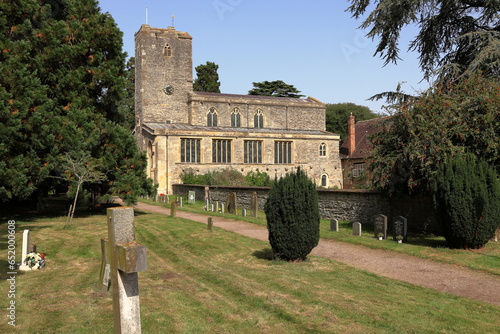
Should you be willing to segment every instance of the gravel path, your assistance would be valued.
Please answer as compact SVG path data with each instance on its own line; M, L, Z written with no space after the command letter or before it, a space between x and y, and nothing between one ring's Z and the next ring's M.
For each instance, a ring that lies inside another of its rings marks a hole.
M494 304L500 305L500 277L475 271L456 265L449 265L394 252L372 249L362 246L336 241L321 239L318 246L312 251L312 255L328 258L341 262L356 268L361 269L383 276L453 294ZM235 220L218 217L213 217L214 226L218 227L249 237L261 240L268 241L267 227ZM163 214L170 214L170 210L166 208L142 203L134 207L139 210ZM207 224L207 215L177 211L177 217L183 218Z

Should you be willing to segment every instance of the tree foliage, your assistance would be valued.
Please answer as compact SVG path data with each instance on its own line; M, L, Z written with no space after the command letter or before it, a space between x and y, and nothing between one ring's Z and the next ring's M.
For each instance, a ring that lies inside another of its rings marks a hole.
M445 237L450 246L457 248L474 249L483 247L493 236L496 230L500 225L498 218L500 214L500 183L496 171L486 161L477 159L475 155L470 153L463 155L449 156L439 168L435 179L432 185L432 189L436 210L442 224Z
M76 157L82 156L86 151L101 167L101 171L109 178L107 183L85 185L102 194L119 194L127 200L134 200L136 195L152 188L145 176L145 158L139 154L133 136L122 126L126 119L117 106L124 96L125 88L124 72L125 54L122 50L122 34L109 14L101 13L96 0L68 1L56 1L24 0L15 2L5 1L0 3L0 158L0 199L4 201L14 198L26 199L37 191L43 191L55 186L57 179L64 171L63 165L66 154Z
M220 93L220 86L219 77L217 71L219 66L213 62L207 61L206 65L200 65L195 68L197 74L197 78L195 80L193 84L193 91L207 92Z
M447 156L469 152L486 161L500 172L500 84L479 76L475 76L463 82L437 85L429 92L421 96L413 103L401 107L401 111L386 121L384 130L374 135L371 139L375 148L368 160L371 178L377 188L391 192L426 193L429 189L429 181L433 180L437 170Z
M253 82L254 87L247 93L250 95L274 96L277 97L285 97L300 98L305 96L298 93L301 93L293 85L289 85L284 82L280 80L275 81Z
M369 29L367 36L380 39L375 53L381 56L385 60L385 64L398 61L400 52L399 46L401 30L406 26L418 26L420 30L414 40L410 42L408 50L419 52L420 65L426 79L431 78L439 69L440 79L446 81L453 81L461 77L466 77L480 71L487 77L500 79L500 19L499 15L500 7L500 0L488 0L484 1L470 0L451 1L419 0L351 0L351 6L347 9L358 19L371 9L360 28Z
M299 167L296 172L290 173L276 181L268 194L268 198L265 204L265 210L270 243L275 257L287 261L303 261L315 246L316 247L319 241L319 228L320 220L317 191L315 185Z
M368 107L354 104L355 103L339 103L335 104L326 104L326 130L333 133L339 134L341 138L341 141L343 141L347 138L348 126L348 119L351 114L356 117L356 121L361 121L375 118L379 117L379 115L370 110Z

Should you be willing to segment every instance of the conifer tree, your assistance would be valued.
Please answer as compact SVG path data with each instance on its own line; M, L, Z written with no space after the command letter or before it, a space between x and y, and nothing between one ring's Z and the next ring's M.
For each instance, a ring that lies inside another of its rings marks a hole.
M290 173L276 181L270 191L265 206L265 210L270 243L275 257L287 261L303 261L311 251L319 243L319 226L320 220L317 191L315 185L299 167L295 173Z
M207 92L220 93L220 86L219 77L217 71L220 66L213 62L207 61L206 65L200 65L195 68L197 74L197 78L195 80L193 84L193 91Z
M474 249L483 247L493 236L495 231L500 224L498 218L500 214L500 184L495 169L483 160L478 160L474 154L467 154L447 157L444 163L439 168L432 188L435 206L443 228L445 237L450 246L457 248Z
M134 200L136 194L152 189L145 176L145 158L139 154L132 134L123 128L124 118L117 107L125 91L124 69L125 54L122 50L122 34L109 14L101 13L96 0L69 1L57 0L48 2L39 0L17 0L0 2L0 199L4 201L14 198L25 199L35 193L54 186L63 172L63 157L68 154L77 159L88 153L110 181L99 186L89 184L89 187L102 194L118 194L129 200ZM136 188L139 184L146 187Z

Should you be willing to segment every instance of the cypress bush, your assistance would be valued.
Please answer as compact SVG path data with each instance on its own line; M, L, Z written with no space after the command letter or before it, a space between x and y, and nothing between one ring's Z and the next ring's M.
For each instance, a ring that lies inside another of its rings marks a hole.
M269 239L275 258L287 261L303 261L311 251L319 242L319 230L320 218L318 202L318 197L315 185L299 167L295 173L290 173L280 179L275 181L270 191L264 208L266 215L269 234Z
M460 156L448 157L438 170L432 188L435 207L444 231L444 235L450 247L468 249L475 249L483 247L493 236L496 229L499 225L500 209L500 183L495 169L486 162L478 159L472 153Z

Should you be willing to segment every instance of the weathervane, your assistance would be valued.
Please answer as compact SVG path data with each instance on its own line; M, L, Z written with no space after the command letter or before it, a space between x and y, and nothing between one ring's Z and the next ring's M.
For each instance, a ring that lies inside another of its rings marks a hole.
M174 25L174 21L175 15L173 15L171 16L172 20L172 27L176 27Z

